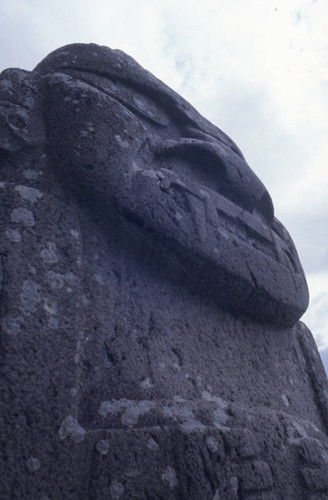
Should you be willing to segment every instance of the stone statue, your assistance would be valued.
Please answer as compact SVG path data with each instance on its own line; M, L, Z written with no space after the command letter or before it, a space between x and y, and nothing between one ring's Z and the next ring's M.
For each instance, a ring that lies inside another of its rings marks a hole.
M307 285L293 242L282 224L275 218L271 197L230 138L197 113L196 109L122 52L95 45L73 44L52 52L31 72L9 68L0 75L1 241L0 245L2 393L1 433L2 437L1 488L6 498L57 499L170 499L309 498L310 494L328 493L327 382L312 336L299 320L308 305Z

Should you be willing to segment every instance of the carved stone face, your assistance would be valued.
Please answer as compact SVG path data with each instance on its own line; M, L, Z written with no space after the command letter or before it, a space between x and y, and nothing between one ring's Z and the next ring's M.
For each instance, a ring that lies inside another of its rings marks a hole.
M202 117L184 100L123 53L94 45L75 44L56 51L43 60L33 72L43 78L45 85L45 99L43 107L50 158L62 184L85 205L97 205L97 216L106 219L109 212L116 211L140 232L161 242L170 241L171 246L189 274L201 282L204 290L217 297L219 302L261 320L287 325L295 323L307 307L308 295L304 275L291 239L284 227L274 217L272 202L266 189L247 164L237 147L225 134Z

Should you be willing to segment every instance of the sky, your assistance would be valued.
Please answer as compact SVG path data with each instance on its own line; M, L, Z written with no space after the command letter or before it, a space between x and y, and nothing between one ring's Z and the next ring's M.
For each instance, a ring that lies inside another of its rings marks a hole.
M302 319L313 332L320 351L328 358L328 229L327 225L328 203L328 32L327 28L328 0L64 0L0 0L0 71L8 67L18 67L30 70L51 51L68 43L81 42L92 42L123 50L184 97L207 118L224 131L238 144L250 166L266 185L273 199L276 215L287 228L293 238L306 274L311 296L310 307Z

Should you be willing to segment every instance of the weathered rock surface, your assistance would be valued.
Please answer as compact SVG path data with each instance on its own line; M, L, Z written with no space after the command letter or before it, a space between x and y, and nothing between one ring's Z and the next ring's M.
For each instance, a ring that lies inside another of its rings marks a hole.
M328 403L327 380L311 334L299 320L308 305L308 294L304 275L290 236L274 215L271 198L232 140L196 112L189 104L122 52L94 45L76 44L57 50L42 61L32 72L9 68L0 77L0 181L1 395L1 498L41 500L58 499L254 499L316 499L328 497Z

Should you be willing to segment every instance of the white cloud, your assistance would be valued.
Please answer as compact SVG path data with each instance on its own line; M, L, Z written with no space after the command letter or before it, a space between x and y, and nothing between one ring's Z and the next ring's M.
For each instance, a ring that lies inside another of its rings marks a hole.
M328 349L328 296L327 292L328 288L328 269L327 271L308 275L308 281L311 288L311 307L308 312L304 315L302 319L309 327L315 335L318 346L320 350Z

